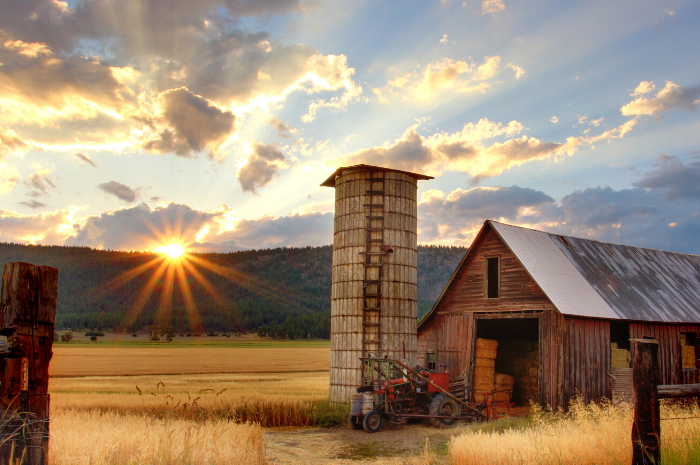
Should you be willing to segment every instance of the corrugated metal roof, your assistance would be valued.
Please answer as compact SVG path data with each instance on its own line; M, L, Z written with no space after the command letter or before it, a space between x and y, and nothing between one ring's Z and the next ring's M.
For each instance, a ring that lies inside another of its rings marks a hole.
M489 223L514 253L533 278L561 313L576 316L675 323L700 323L700 256L676 253L608 243L548 233L489 221Z

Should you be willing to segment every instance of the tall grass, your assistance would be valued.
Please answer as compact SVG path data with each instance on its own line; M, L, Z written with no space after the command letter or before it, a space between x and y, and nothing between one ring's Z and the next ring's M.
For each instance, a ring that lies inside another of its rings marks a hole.
M241 423L254 422L264 427L277 426L324 426L345 425L349 412L347 406L330 406L327 395L328 374L308 374L226 375L115 377L72 378L51 380L52 410L70 410L81 412L115 413L122 415L138 415L158 419L176 419L200 422L223 420Z
M266 463L262 427L252 424L233 424L223 421L212 421L200 423L171 419L160 419L112 413L64 411L54 414L51 425L50 458L51 465L125 465L143 464L164 465L248 465L262 465Z
M630 405L613 406L609 404L594 404L584 405L580 400L572 403L570 411L566 414L560 411L543 411L535 407L529 421L501 431L468 430L450 440L449 455L452 465L478 464L589 464L608 465L630 463L632 455L631 432L633 413ZM700 463L700 418L700 410L697 406L689 408L665 405L662 408L661 438L662 442L662 464ZM689 418L681 420L662 420L665 418Z

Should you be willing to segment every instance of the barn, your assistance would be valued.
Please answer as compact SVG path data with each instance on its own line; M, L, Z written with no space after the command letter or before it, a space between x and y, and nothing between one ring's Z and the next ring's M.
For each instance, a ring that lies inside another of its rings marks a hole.
M486 220L432 309L418 325L417 358L421 365L438 370L448 370L452 376L466 375L468 393L474 383L476 339L498 340L495 371L515 378L513 392L514 400L522 405L532 400L544 406L566 407L572 397L578 394L587 402L625 393L631 375L630 360L634 355L629 339L652 335L658 342L662 384L679 384L697 381L700 351L700 256L614 244L548 233Z

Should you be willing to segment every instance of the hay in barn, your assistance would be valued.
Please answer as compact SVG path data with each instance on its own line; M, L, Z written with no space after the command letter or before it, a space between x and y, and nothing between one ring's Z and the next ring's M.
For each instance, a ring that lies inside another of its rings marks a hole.
M497 355L497 351L494 349L495 350L485 349L477 349L476 352L476 358L484 358L488 359L495 360Z
M503 387L508 387L508 386L512 387L514 384L514 378L511 376L506 374L496 373L495 376L495 383L496 387L502 386Z
M493 359L477 357L475 360L475 367L483 367L495 369L495 359Z
M491 350L496 351L498 346L498 342L497 340L493 340L477 338L476 343L477 353L480 349Z
M630 364L630 351L623 349L611 349L611 368L629 368Z
M696 365L696 355L694 346L681 346L682 356L682 368L694 368Z
M494 402L499 403L507 403L511 401L512 397L512 391L508 390L504 390L502 391L496 391L493 396L493 398Z

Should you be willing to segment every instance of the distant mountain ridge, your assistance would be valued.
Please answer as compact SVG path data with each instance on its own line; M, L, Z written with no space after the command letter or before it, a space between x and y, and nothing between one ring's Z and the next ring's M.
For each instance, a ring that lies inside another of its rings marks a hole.
M151 279L160 264L147 265L161 255L151 253L106 251L83 247L41 246L0 243L0 265L10 262L21 261L59 268L59 289L57 315L57 329L80 328L132 331L154 324L171 327L178 332L201 331L256 331L262 327L281 337L329 337L332 247L277 248L226 253L191 254L194 271L185 269L184 278L181 282L173 272L172 286L168 286L168 271L163 272L164 279ZM420 317L429 310L466 251L464 247L432 246L418 246L418 311ZM148 295L144 290L149 288L153 291ZM215 297L206 289L214 290Z

